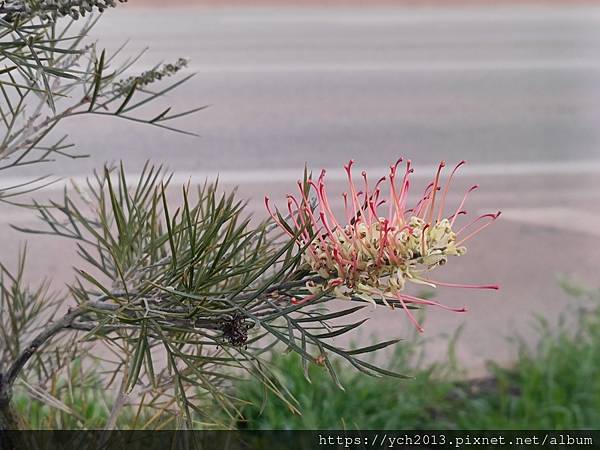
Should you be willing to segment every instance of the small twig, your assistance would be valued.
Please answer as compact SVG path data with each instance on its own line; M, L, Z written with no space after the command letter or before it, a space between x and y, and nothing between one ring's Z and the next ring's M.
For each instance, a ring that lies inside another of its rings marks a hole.
M84 98L79 102L74 105L55 115L47 118L35 125L31 124L26 124L27 136L21 136L17 142L11 143L7 143L5 147L0 149L0 155L5 158L15 153L27 148L36 142L38 135L54 124L73 114L77 109L88 101Z
M0 403L6 399L10 399L13 384L28 361L38 350L42 346L49 340L64 329L69 328L76 318L93 309L113 310L118 308L118 305L108 304L100 299L98 300L92 300L82 304L76 308L71 310L60 319L50 325L35 337L29 345L20 354L10 367L4 376L0 378Z
M125 393L127 377L123 376L117 397L111 411L105 427L106 431L115 429L117 421L118 416L123 407L127 405L130 399L126 392Z

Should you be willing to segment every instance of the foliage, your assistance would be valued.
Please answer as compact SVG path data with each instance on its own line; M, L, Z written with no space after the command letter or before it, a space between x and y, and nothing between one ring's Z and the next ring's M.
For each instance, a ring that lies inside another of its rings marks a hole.
M388 380L374 380L345 372L342 378L347 393L340 393L316 366L311 369L312 385L306 382L296 367L295 356L275 356L273 362L289 389L300 401L302 415L292 414L285 406L256 383L250 382L239 385L239 396L248 403L242 410L244 420L238 426L255 429L428 429L594 429L600 419L600 336L600 292L577 289L592 301L579 306L576 315L564 315L556 327L540 320L538 343L534 348L519 341L516 362L506 369L490 363L490 376L482 379L459 381L462 377L451 357L446 364L425 365L417 358L419 347L418 341L397 347L390 361L390 368L400 367L415 378L408 383L394 383Z
M81 13L69 14L67 10L83 12L113 6L112 2L80 2L50 1L28 2L15 1L1 4L0 10L0 35L0 167L0 172L33 164L47 163L59 156L74 158L83 156L74 151L66 136L51 134L63 120L77 116L108 116L182 132L168 124L174 119L199 111L202 107L173 114L170 108L160 111L153 111L151 105L155 100L188 80L193 75L187 75L174 82L152 89L155 84L178 73L185 64L181 61L154 68L136 77L124 77L141 56L119 60L124 46L111 55L97 49L96 43L88 41L87 35L98 19L91 18L78 29L75 19L51 20L66 14L76 17ZM47 178L42 177L20 186L0 186L0 201L8 201L48 182Z
M34 429L102 429L106 425L116 398L107 394L104 387L104 383L97 373L83 368L81 359L77 358L67 364L64 377L59 377L56 372L43 391L29 384L22 383L16 390L13 401L14 406L20 417L25 419L27 428ZM117 426L125 429L139 427L141 422L146 423L151 423L152 417L145 413L150 409L140 410L128 405L123 410L118 419Z
M325 295L310 304L295 305L289 300L306 291L304 272L299 266L301 253L294 249L294 239L280 242L267 223L251 225L250 218L243 217L243 204L232 194L219 193L217 185L206 184L191 194L189 185L182 190L180 207L171 213L167 196L169 178L160 169L147 166L137 182L130 186L124 169L105 170L88 181L86 188L77 187L75 196L66 192L62 202L36 206L45 228L20 230L29 233L46 233L76 241L81 262L92 269L80 270L68 294L78 304L57 322L56 333L65 328L83 332L78 341L99 340L114 351L112 381L120 378L119 395L130 404L147 395L154 412L163 411L176 415L182 410L188 428L197 417L207 426L213 419L208 397L234 420L238 416L236 399L227 387L245 372L252 376L294 410L296 403L284 387L273 379L263 355L278 342L301 354L305 370L312 361L325 366L342 387L330 355L340 356L361 371L373 375L398 375L360 358L364 354L394 344L393 340L358 349L346 350L329 341L360 326L365 320L342 324L334 321L361 310L362 305L326 313L323 303L330 299ZM21 353L7 372L9 376L24 367L28 357L23 358Z
M278 368L275 372L299 401L301 414L294 413L256 383L249 382L238 384L239 396L246 402L238 427L256 429L390 429L398 428L419 429L430 420L434 410L449 413L452 406L444 400L453 387L452 383L444 381L445 367L436 365L419 368L414 367L418 358L419 344L415 341L397 347L390 357L388 366L390 370L400 368L413 377L405 383L395 383L388 380L373 380L343 371L342 380L347 390L341 393L331 382L321 368L313 365L310 369L311 384L307 382L298 369L295 355L275 355L272 363ZM438 428L443 424L436 422L434 428Z
M0 13L5 14L4 20L12 22L19 20L26 20L36 17L51 21L55 20L59 17L70 16L75 19L97 10L102 13L106 8L116 6L115 0L10 0L5 0L0 7ZM122 3L128 0L118 0Z
M513 371L507 371L494 365L492 369L497 381L497 395L484 394L479 402L472 404L473 416L480 415L476 423L482 427L496 426L508 429L595 429L600 420L600 346L600 290L579 290L580 302L573 317L564 315L557 326L552 325L542 318L538 319L540 338L536 347L529 347L520 342L518 363Z
M8 368L8 362L17 358L26 345L26 340L42 326L42 321L51 320L55 317L57 309L60 305L62 298L57 297L49 292L48 283L44 282L38 287L33 289L24 282L26 258L25 249L20 256L17 269L13 275L4 265L0 264L0 310L2 314L0 318L0 336L3 344L0 350L0 373L6 372Z
M243 418L236 423L239 428L266 429L559 429L592 429L598 424L600 407L600 387L594 381L600 378L600 310L597 303L600 299L598 293L577 288L577 292L595 302L579 305L575 315L565 315L557 326L552 327L539 321L538 345L528 347L523 342L517 343L515 364L505 368L490 365L490 377L463 381L463 374L456 368L461 366L452 356L445 363L425 364L420 357L423 341L415 339L395 348L389 359L389 368L400 368L413 377L409 382L397 383L390 379L377 380L346 371L340 375L347 391L340 391L323 368L315 364L309 365L310 383L304 378L297 354L275 353L272 359L273 376L278 376L299 402L300 415L292 411L280 400L256 381L244 381L236 384L237 396L245 403L241 408ZM65 383L57 396L70 408L80 412L84 420L81 426L59 409L47 406L45 402L18 394L15 405L24 415L32 418L32 428L57 428L59 423L92 428L106 420L108 408L115 400L92 388L84 396L81 390L71 397ZM120 426L126 428L132 424L137 410L132 408L120 417ZM148 417L138 419L139 428L150 421Z

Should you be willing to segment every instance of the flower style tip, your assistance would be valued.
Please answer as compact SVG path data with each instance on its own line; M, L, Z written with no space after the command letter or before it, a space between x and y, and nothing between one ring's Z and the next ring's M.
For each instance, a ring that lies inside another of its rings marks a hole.
M422 328L411 312L411 308L422 306L434 306L457 312L467 312L466 308L452 308L434 301L408 295L403 292L408 283L471 289L498 289L498 285L471 285L433 281L425 277L425 274L446 263L451 257L464 255L466 251L465 243L496 220L501 212L481 215L455 232L454 225L459 216L468 215L463 208L471 192L477 189L477 184L467 190L457 208L448 215L445 211L448 193L456 171L467 162L463 160L455 165L444 184L442 176L446 161L440 161L434 177L414 206L408 209L408 200L413 170L411 160L406 160L404 175L398 177L398 169L405 159L399 158L390 168L388 176L379 178L375 186L369 185L367 171L361 171L362 181L359 189L352 176L353 159L343 166L347 174L348 188L343 194L345 220L340 222L334 213L327 195L325 179L327 173L323 169L315 182L309 178L307 187L299 182L299 197L288 196L288 209L293 226L281 222L281 216L273 214L266 196L265 201L266 207L274 221L298 241L298 245L308 249L303 255L304 262L311 271L322 279L321 283L309 282L307 288L311 294L301 299L294 298L291 303L300 304L313 300L328 289L336 298L357 299L403 308L417 329L422 332ZM295 227L306 231L293 235L288 231ZM317 202L313 208L309 199L312 192ZM386 205L384 214L381 205Z

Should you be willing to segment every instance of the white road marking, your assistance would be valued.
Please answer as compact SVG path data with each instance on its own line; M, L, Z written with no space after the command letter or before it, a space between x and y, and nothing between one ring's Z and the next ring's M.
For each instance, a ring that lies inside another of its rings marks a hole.
M483 22L506 23L513 25L517 23L560 21L594 22L600 20L600 10L598 6L568 8L568 7L557 8L526 6L517 7L511 5L505 7L499 6L495 7L431 8L380 7L374 8L331 8L272 9L268 8L251 9L235 8L217 10L188 8L187 12L201 20L220 18L220 22L224 24L248 25L257 24L263 25L298 24L314 24L319 23L341 25L368 25L440 23L466 23L479 24ZM155 10L145 10L145 14L152 14Z
M573 162L526 162L509 164L465 165L460 170L461 176L510 176L600 174L600 161L575 161ZM218 178L220 182L227 184L268 184L293 182L302 176L303 168L279 168L260 170L238 170L215 172L186 172L180 171L174 172L172 183L180 184L189 182L193 184L202 183L207 179L214 180ZM67 175L61 178L54 177L55 182L40 189L46 191L59 191L73 182L84 186L86 177ZM414 166L413 178L421 179L433 177L437 165L432 164L425 166ZM360 161L356 161L355 170L367 170L372 177L385 176L389 171L389 167L363 167ZM340 167L326 168L328 181L342 181L347 178L340 162ZM22 177L4 177L0 182L0 189L27 183L32 178ZM126 178L132 182L138 180L140 175L135 173L130 173ZM318 175L320 168L313 168L313 175ZM447 161L447 168L451 168L455 162Z
M594 60L578 59L564 59L562 60L509 60L479 61L466 60L440 61L411 61L384 63L377 62L369 63L337 63L333 62L323 63L308 62L304 63L281 63L277 64L269 63L206 65L198 64L181 71L181 75L222 73L231 74L260 73L353 72L430 72L434 73L491 71L496 72L533 71L569 71L600 70L600 62ZM150 70L154 67L144 65L134 65L123 74L132 75Z

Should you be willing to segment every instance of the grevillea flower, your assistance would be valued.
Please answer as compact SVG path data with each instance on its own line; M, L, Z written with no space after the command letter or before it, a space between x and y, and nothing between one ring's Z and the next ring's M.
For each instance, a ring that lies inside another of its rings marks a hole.
M455 223L458 217L467 213L463 209L469 194L478 187L473 185L464 195L457 208L448 215L445 211L446 198L455 173L466 161L462 161L453 168L444 186L440 180L445 163L441 162L433 179L413 208L407 207L410 186L411 162L407 160L404 173L397 173L403 159L399 159L390 169L390 174L371 185L364 170L360 181L355 181L352 172L352 160L344 167L348 177L348 191L343 194L345 216L342 221L334 215L327 195L324 169L316 181L308 177L306 184L298 181L299 197L288 195L288 222L284 223L281 214L273 212L266 196L265 204L274 221L305 250L302 258L312 271L320 276L320 280L307 282L307 288L313 294L295 302L308 302L328 288L339 298L358 298L375 303L377 298L387 305L401 305L419 331L423 331L410 309L418 305L431 305L463 313L467 308L450 308L432 300L415 297L403 292L407 282L436 286L488 289L498 289L497 285L469 285L440 282L429 279L427 273L448 261L449 257L465 255L465 243L497 219L500 213L481 215L455 231ZM316 203L311 204L311 197L315 197Z

